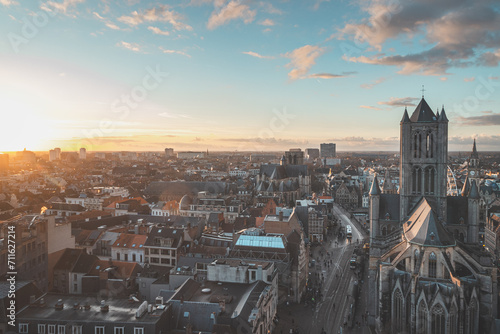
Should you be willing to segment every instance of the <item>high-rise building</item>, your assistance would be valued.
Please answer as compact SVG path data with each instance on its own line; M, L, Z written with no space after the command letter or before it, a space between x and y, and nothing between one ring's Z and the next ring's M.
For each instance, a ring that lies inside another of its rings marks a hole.
M311 160L315 160L313 159L319 158L320 154L320 150L316 148L308 148L306 149L305 150L305 155L306 159Z
M174 157L175 157L174 150L173 148L165 148L165 155L167 158Z
M476 181L467 179L461 196L447 196L448 121L444 108L435 114L423 97L410 118L406 109L400 124L400 183L399 194L381 191L376 175L370 191L370 246L368 308L369 322L376 327L378 332L405 333L489 333L497 314L497 269L491 257L479 242L480 195Z
M86 158L86 148L80 148L79 153L79 159L81 160L85 160Z
M57 160L57 152L54 150L49 150L49 161L51 162Z
M336 144L332 143L324 143L320 144L320 152L321 158L332 158L336 157Z
M60 148L56 148L54 149L56 153L56 159L59 160L61 159L61 150Z

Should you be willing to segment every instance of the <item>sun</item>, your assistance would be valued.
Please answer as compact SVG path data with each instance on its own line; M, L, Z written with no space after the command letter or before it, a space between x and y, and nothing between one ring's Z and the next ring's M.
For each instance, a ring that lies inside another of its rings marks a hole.
M47 126L48 123L41 112L33 105L28 100L28 96L25 100L15 99L4 96L0 98L0 108L3 110L2 115L2 128L0 131L0 151L18 151L26 148L29 150L39 150L43 149L44 143L51 133L51 129Z

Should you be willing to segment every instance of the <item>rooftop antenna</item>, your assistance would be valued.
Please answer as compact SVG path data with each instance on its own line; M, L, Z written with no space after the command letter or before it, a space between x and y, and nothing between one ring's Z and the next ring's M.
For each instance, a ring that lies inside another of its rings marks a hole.
M425 93L424 85L422 85L422 98L424 98L424 91Z

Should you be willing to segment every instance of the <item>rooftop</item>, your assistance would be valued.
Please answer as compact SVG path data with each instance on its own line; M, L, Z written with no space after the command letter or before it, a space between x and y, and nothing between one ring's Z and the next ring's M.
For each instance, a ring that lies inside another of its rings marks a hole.
M43 296L45 302L45 306L34 304L19 312L17 316L18 320L39 319L43 319L59 321L90 322L97 324L101 322L107 323L112 322L146 323L150 322L153 323L157 322L162 311L156 310L152 313L145 313L141 318L136 318L136 311L142 303L127 299L110 299L105 301L105 304L109 306L109 312L101 312L100 308L101 300L94 297L70 295L47 294ZM56 310L55 306L60 298L64 302L63 310ZM88 303L91 309L85 310L83 306ZM74 310L73 305L79 305L81 308Z

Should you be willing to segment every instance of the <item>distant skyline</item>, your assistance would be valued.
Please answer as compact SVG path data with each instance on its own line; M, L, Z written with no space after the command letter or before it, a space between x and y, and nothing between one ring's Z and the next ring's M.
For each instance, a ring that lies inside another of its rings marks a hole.
M292 148L315 148L324 142L336 142L338 151L399 151L399 123L406 105L410 114L423 95L433 110L444 106L449 119L449 151L469 152L476 137L479 151L497 151L500 146L500 71L500 3L494 0L464 1L436 0L311 1L197 0L184 1L86 0L39 1L0 0L0 51L0 103L4 126L0 134L0 152L21 150L44 151L57 147L70 152L85 146L90 151L161 151L168 146L176 150L249 151L280 151Z

